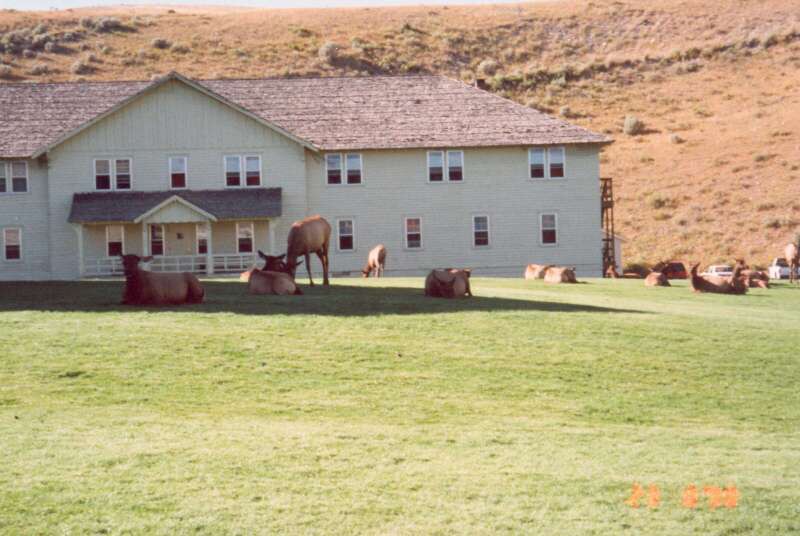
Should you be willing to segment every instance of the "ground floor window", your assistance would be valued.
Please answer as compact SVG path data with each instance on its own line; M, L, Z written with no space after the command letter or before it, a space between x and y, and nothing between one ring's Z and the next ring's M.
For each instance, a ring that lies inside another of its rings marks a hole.
M164 255L165 246L164 237L164 229L162 225L150 225L150 254L155 256Z
M3 242L4 256L5 260L21 260L21 228L7 228L3 230Z
M341 251L348 251L354 249L354 223L352 219L340 219L338 222L338 249Z
M196 225L196 250L198 255L208 254L208 226L204 225Z
M124 229L122 225L111 225L106 227L107 256L112 257L123 255L124 249Z
M411 249L422 248L421 222L421 218L415 217L405 218L405 240L406 248Z
M473 217L473 245L476 247L483 247L489 245L489 218L485 215L477 215Z
M541 214L540 217L541 244L546 245L553 245L557 244L557 214Z
M253 248L254 240L254 226L253 222L240 222L236 224L238 248L238 253L251 253L255 250Z

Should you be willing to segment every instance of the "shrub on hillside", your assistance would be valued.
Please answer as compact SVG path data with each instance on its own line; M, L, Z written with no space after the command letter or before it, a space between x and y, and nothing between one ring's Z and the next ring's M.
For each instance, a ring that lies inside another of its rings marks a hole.
M32 66L30 70L30 74L37 76L49 74L50 70L47 64L41 63L37 63Z
M12 70L11 66L2 64L0 64L0 79L7 79L11 78L12 74Z
M175 53L184 54L188 53L192 50L187 46L176 42L171 47L171 51Z
M339 50L339 46L332 42L325 42L318 50L318 55L319 59L329 64L335 62L338 57Z
M631 136L635 136L643 133L645 129L645 125L643 121L632 115L629 115L625 117L623 125L623 132L627 135Z
M82 60L77 60L79 61L74 62L71 67L71 71L75 74L86 74L92 72L93 68L86 62Z
M154 38L151 42L151 46L158 49L165 49L169 48L172 44L170 41L164 38Z
M481 61L477 67L478 73L484 76L493 76L496 74L500 67L498 62L492 59L486 59Z

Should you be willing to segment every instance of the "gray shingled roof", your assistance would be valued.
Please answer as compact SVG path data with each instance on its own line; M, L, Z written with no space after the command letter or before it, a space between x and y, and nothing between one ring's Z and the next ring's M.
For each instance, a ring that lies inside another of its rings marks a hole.
M68 221L72 223L132 222L151 209L173 196L177 196L211 214L219 220L231 220L264 218L280 216L282 211L281 188L240 188L242 189L210 190L152 191L142 192L95 192L74 194L70 214Z
M322 150L346 150L392 148L457 147L601 143L611 142L609 138L455 80L439 76L396 76L219 80L200 80L196 83ZM180 76L171 75L155 82L63 83L41 84L0 84L0 157L28 156L53 143L66 134L153 84Z

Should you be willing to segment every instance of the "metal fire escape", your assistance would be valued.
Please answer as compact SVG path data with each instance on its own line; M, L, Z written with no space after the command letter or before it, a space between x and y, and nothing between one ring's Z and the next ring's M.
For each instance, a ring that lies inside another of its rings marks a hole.
M601 223L603 232L602 243L603 275L606 278L606 272L610 266L614 266L618 271L622 268L615 266L615 240L613 183L612 178L601 178Z

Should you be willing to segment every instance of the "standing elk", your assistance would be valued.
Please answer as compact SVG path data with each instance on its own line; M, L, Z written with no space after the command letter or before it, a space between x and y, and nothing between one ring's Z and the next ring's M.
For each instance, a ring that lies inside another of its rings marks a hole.
M202 303L205 292L197 277L193 274L187 272L179 273L155 273L143 270L139 266L140 262L152 262L153 256L142 258L133 254L121 255L126 280L122 303L126 305L176 305L188 303Z
M371 274L377 277L382 277L384 272L387 253L386 247L382 244L378 244L369 252L367 263L362 270L363 277L368 278Z
M310 285L314 286L310 263L310 253L316 253L321 262L323 270L323 285L329 285L329 247L331 231L331 226L325 219L318 215L314 215L294 223L290 230L287 241L286 265L289 273L294 280L298 264L297 258L304 255L308 273Z
M795 283L797 280L798 267L800 266L800 237L798 237L798 244L791 243L785 246L784 253L785 259L790 269L790 283Z

